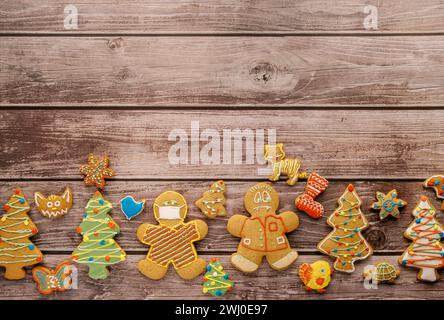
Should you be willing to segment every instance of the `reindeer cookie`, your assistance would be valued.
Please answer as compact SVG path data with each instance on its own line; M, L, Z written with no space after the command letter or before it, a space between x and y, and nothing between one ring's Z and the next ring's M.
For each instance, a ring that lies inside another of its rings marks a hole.
M51 195L46 198L43 194L39 192L35 192L35 203L38 210L43 216L50 218L54 218L61 217L67 213L72 206L72 193L70 188L68 185L62 195L62 196L55 195Z
M294 230L299 226L299 217L293 212L289 211L278 214L276 212L279 205L279 197L277 192L267 183L258 183L249 189L244 198L244 203L246 210L251 216L237 215L232 216L228 222L227 229L231 235L242 238L237 251L231 257L231 262L235 267L244 272L253 272L257 270L262 261L264 256L272 268L278 270L286 270L297 259L298 255L296 251L292 249L285 234Z
M185 279L192 279L206 270L206 263L203 259L199 258L193 243L204 238L208 232L208 226L203 220L195 220L185 223L184 220L187 214L188 208L185 198L179 193L172 191L166 191L156 198L153 206L154 216L160 225L144 224L140 225L137 231L137 237L141 242L150 246L150 249L145 259L139 261L138 266L139 271L149 278L156 280L163 278L167 271L171 263L181 278Z
M306 172L299 172L301 163L299 159L287 159L284 151L283 150L283 145L284 144L280 143L275 145L265 145L265 152L264 156L266 161L270 162L272 169L272 174L269 178L270 181L278 181L281 175L285 175L288 177L287 184L291 186L295 185L298 179L306 179L308 175Z

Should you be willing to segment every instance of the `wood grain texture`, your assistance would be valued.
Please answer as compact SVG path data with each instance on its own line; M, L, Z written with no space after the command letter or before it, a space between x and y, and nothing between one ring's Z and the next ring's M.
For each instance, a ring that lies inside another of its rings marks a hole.
M204 106L208 107L225 106L372 106L376 105L401 106L444 106L444 36L402 37L385 36L377 37L198 37L3 37L0 49L0 105L95 106Z
M74 2L79 14L79 24L77 30L65 30L63 22L65 17L64 8L67 4L56 0L44 0L38 1L25 0L21 1L5 1L0 12L0 31L4 33L11 32L28 32L43 33L47 32L70 33L92 32L97 33L146 33L150 34L163 33L210 33L277 32L281 33L292 32L365 32L363 24L365 16L364 7L368 5L377 6L379 15L378 32L444 32L444 3L439 0L416 1L412 0L369 1L357 0L341 0L337 1L317 0L291 1L281 0L240 1L230 0L219 1L213 0L200 1L176 0L163 1L157 0L140 0L126 2L124 6L120 1L105 0L98 3L90 0L78 0Z
M250 274L243 274L234 268L231 264L228 256L219 256L207 255L205 260L217 256L235 283L235 288L221 299L251 300L256 299L264 300L329 299L415 299L443 299L442 291L444 287L444 280L432 284L421 282L416 279L416 269L402 267L397 265L396 256L374 256L356 263L356 271L351 274L336 272L333 276L331 284L324 295L305 291L297 273L298 267L303 263L328 258L318 255L301 255L292 267L286 271L281 272L273 270L264 262L257 272ZM87 278L87 270L83 265L79 266L78 289L46 296L39 294L30 275L24 280L18 281L6 281L0 273L0 296L4 299L49 299L54 300L63 299L74 300L78 299L91 300L116 299L164 299L195 300L212 299L202 293L201 277L187 281L180 279L171 267L165 278L159 281L150 280L139 273L136 264L145 256L141 255L132 255L124 262L113 266L109 277L105 280L97 281ZM365 289L362 280L362 273L366 265L376 264L381 261L388 261L401 269L401 274L394 285L381 284L377 289ZM69 257L64 255L48 255L43 258L45 264L51 267Z
M189 207L188 221L192 219L203 219L209 224L209 235L204 239L196 243L198 251L206 253L233 253L237 249L240 239L231 236L226 229L227 220L233 213L246 214L243 205L244 194L255 182L227 182L227 208L229 215L212 220L206 219L193 204L210 185L210 181L122 182L115 181L109 184L104 193L105 198L113 203L112 217L121 227L121 233L116 239L123 249L129 252L147 253L149 247L137 241L136 234L137 227L142 223L156 223L152 214L152 207L155 197L167 190L175 190L183 194L187 200ZM364 233L377 254L384 253L400 253L411 243L402 236L413 219L411 214L422 194L428 195L437 209L439 204L430 190L424 190L420 182L374 182L358 181L354 183L363 201L362 209L371 225ZM63 218L53 220L43 217L32 204L32 218L39 229L39 234L31 239L43 252L60 252L71 253L82 239L75 231L82 220L82 216L87 202L94 192L94 188L85 186L80 182L11 182L3 183L0 187L0 204L4 204L18 185L22 187L29 202L33 204L34 192L38 191L47 196L53 193L61 193L66 185L70 184L73 190L74 205L70 212ZM302 212L296 211L294 203L295 197L303 191L304 186L300 184L294 187L288 187L282 182L274 185L280 194L280 210L291 210L297 212L300 219L300 227L288 236L292 246L302 253L315 253L317 244L332 230L326 223L326 219L337 208L337 199L344 191L349 182L331 182L329 188L317 199L324 205L326 214L319 220L312 219ZM400 198L408 202L408 206L403 209L399 222L393 219L379 220L378 212L369 209L372 202L376 201L375 196L376 191L388 192L394 188L397 188ZM137 199L147 198L146 210L131 221L126 220L120 211L118 201L125 195L132 195ZM438 215L438 219L444 219Z
M220 164L191 163L191 121L199 121L200 133L207 129L213 129L222 136L223 130L250 129L254 134L259 129L276 129L278 143L282 142L288 157L300 157L304 171L316 171L330 179L424 179L431 175L444 171L444 145L442 124L444 120L444 112L440 110L286 110L179 110L58 110L7 110L0 112L0 179L80 179L79 166L86 162L88 153L92 152L98 155L108 154L111 159L111 165L116 171L116 179L189 179L219 179L255 180L264 178L258 172L258 168L266 168L266 164L259 164L258 159L263 162L263 146L259 143L255 146L243 146L239 164L234 164L234 144L233 139L231 164L223 164L223 149L221 144ZM168 138L173 129L183 129L189 140L189 154L186 165L170 163L168 155L171 147L177 142L175 135L170 142ZM252 165L246 163L246 152L257 153ZM208 143L208 138L200 142L201 148ZM200 152L193 152L193 157Z

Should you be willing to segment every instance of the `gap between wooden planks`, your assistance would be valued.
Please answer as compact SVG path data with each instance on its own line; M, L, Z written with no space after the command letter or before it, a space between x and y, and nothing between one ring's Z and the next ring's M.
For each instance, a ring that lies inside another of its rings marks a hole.
M348 0L329 1L325 0L296 1L291 3L285 0L265 0L252 2L245 0L202 1L172 0L168 1L152 0L118 2L110 0L104 0L99 3L89 0L77 0L74 4L78 11L78 29L64 29L64 20L67 15L63 12L67 4L54 0L43 0L37 1L25 0L23 1L5 1L0 12L0 32L5 33L29 33L40 34L51 33L65 35L72 33L78 34L87 33L165 34L169 33L207 34L256 34L273 33L282 34L293 33L334 32L338 33L357 32L372 34L397 33L434 33L444 32L444 4L438 0L427 0L423 1L407 0L376 1ZM378 7L378 30L366 31L363 25L366 15L364 8L369 5Z
M389 105L404 106L444 106L444 36L324 37L300 37L296 36L280 37L213 37L209 36L183 37L114 37L100 36L78 37L24 37L4 36L0 49L0 106L36 105L49 106L80 106L103 107L108 105L196 107L267 106L285 107L330 105L357 106Z

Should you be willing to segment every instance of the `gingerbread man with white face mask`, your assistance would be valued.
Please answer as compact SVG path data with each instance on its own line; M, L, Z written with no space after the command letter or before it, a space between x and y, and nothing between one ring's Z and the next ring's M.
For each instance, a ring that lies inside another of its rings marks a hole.
M244 203L246 210L252 217L235 214L229 220L227 226L228 231L234 236L242 238L237 251L231 257L231 262L235 267L244 272L253 272L257 270L262 261L264 256L272 268L278 270L286 270L297 259L298 255L296 251L292 249L285 234L294 230L299 226L299 221L298 217L294 212L288 211L277 214L276 212L279 206L279 196L275 189L268 183L258 183L250 188L246 194L244 199Z
M208 234L208 226L203 220L195 220L185 223L184 222L188 209L186 201L182 195L173 191L166 191L156 198L153 206L154 216L160 225L142 224L137 231L137 237L141 242L150 246L150 249L145 259L139 261L138 266L139 271L149 278L156 280L163 278L167 271L171 263L179 275L184 279L192 279L206 270L206 262L198 256L195 248L193 242L203 239Z

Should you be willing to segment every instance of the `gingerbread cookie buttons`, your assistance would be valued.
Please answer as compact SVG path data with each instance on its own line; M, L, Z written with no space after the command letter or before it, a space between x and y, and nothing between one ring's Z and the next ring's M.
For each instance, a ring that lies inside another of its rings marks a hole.
M272 268L278 270L286 270L297 259L298 255L296 251L292 249L285 234L294 230L299 226L299 218L294 212L288 211L278 214L276 212L279 206L279 196L275 189L268 183L258 183L249 189L246 194L244 200L245 209L251 216L235 215L230 218L227 225L227 229L233 236L242 238L237 251L232 255L231 262L235 267L244 272L253 272L257 270L263 259L265 257Z

